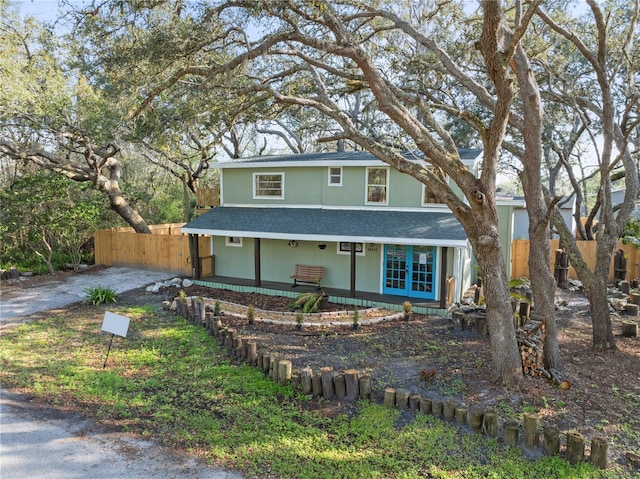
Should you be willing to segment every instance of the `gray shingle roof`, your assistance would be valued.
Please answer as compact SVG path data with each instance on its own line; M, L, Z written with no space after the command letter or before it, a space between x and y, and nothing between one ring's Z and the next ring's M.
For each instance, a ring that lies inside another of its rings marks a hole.
M183 227L183 232L208 235L331 241L378 242L384 243L465 246L467 238L463 228L450 212L416 211L355 210L337 209L226 207L218 207L198 217Z
M279 155L259 156L239 159L228 162L222 162L216 165L224 168L225 165L246 164L274 163L281 162L317 162L315 161L330 162L359 161L371 161L376 160L376 157L367 151L348 151L344 152L327 152L309 153L293 155L294 154ZM458 149L461 160L472 160L477 158L482 154L482 149ZM420 151L408 151L402 153L406 158L420 160L424 157Z

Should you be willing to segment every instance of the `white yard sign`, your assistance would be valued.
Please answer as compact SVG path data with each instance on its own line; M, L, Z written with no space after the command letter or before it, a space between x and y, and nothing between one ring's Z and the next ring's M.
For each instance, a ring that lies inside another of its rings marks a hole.
M106 311L105 314L102 326L102 331L117 335L122 337L126 337L129 325L130 319L124 316L118 315L114 313Z
M114 335L117 335L122 337L126 337L129 325L130 319L124 316L109 312L105 312L102 326L102 330L111 334L109 345L103 368L106 368L107 361L112 344Z

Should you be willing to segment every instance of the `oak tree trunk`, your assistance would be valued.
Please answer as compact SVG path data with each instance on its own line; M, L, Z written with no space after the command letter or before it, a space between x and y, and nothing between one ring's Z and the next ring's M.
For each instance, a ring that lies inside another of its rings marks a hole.
M589 306L591 315L593 332L592 331L593 348L599 350L613 350L617 349L613 333L612 323L610 314L606 283L597 280L600 278L592 277L593 284L588 286L583 282L586 295L589 301Z
M150 234L151 231L144 219L137 210L133 209L125 199L119 186L119 180L121 172L121 165L116 159L110 158L105 163L102 169L102 173L97 177L97 185L99 189L107 194L109 199L111 208L129 224L133 228L136 233ZM108 172L108 177L103 174Z
M473 242L474 252L481 270L486 303L487 319L491 348L492 357L496 378L502 381L506 385L513 386L518 384L523 377L522 366L516 338L505 264L499 239L496 233L490 240L488 236L481 236L485 241Z
M550 216L547 212L547 207L543 193L541 173L543 156L542 145L542 110L539 88L528 58L522 47L518 45L514 58L514 64L520 88L519 93L522 100L524 122L521 130L524 144L523 170L521 176L529 221L529 235L530 245L528 261L536 313L544 317L546 321L544 356L544 365L546 369L560 368L560 357L555 316L555 294L556 284L550 267L549 260L551 254L549 228Z

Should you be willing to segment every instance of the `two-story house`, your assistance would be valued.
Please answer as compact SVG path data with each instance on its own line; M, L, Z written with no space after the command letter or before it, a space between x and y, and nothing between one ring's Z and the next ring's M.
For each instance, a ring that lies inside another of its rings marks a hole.
M413 177L403 174L366 152L338 152L249 158L216 164L220 171L220 205L201 215L182 228L197 244L196 251L208 246L215 259L215 277L251 280L257 287L266 282L292 284L291 276L296 264L323 266L324 272L321 283L324 288L343 291L344 295L355 298L361 293L398 296L442 308L446 307L447 299L457 301L471 280L471 250L464 230L445 205L435 203L427 188ZM460 150L461 157L472 172L476 170L481 154L481 150ZM406 154L413 161L427 164L414 154Z

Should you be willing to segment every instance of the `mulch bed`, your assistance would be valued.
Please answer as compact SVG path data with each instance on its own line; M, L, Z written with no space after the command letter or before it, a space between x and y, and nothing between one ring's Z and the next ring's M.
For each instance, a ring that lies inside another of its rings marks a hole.
M572 386L568 391L559 389L543 378L525 377L517 390L505 389L493 379L488 338L467 330L461 330L449 317L413 315L410 321L397 319L353 330L350 326L305 327L298 332L293 325L260 323L248 324L247 319L229 315L222 318L223 325L236 329L242 337L256 340L260 348L291 360L295 369L310 367L315 370L328 365L336 371L355 369L371 376L374 390L373 399L381 401L385 387L403 388L433 399L453 398L469 405L495 409L502 420L519 419L521 412L535 410L540 416L542 425L556 425L562 433L577 431L589 438L603 435L610 442L610 456L613 461L625 463L624 452L631 451L640 452L640 441L634 431L640 430L640 419L636 413L640 407L640 343L638 338L617 337L618 351L597 352L591 349L591 323L587 304L583 293L559 290L558 295L569 306L558 311L557 318L564 371ZM240 293L194 286L187 289L187 294L247 305L252 304L259 309L277 311L290 311L289 298ZM321 401L316 403L321 412L331 415L352 410L350 405L337 402L329 406ZM620 331L621 318L614 316L614 331ZM332 310L346 309L344 305L329 305Z

